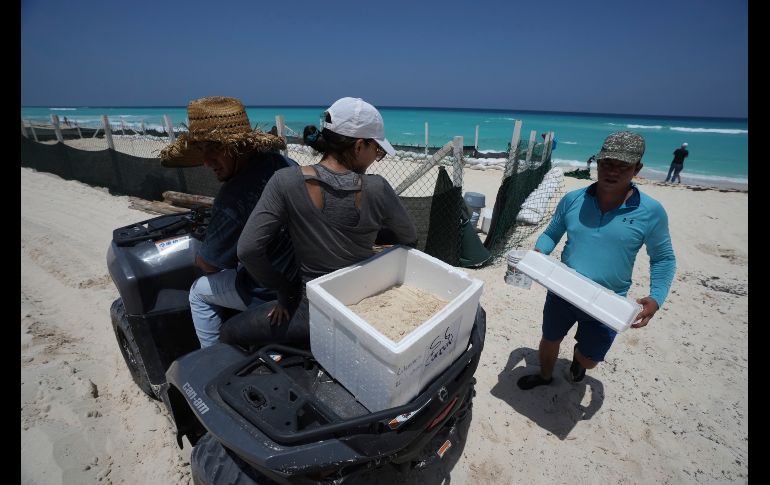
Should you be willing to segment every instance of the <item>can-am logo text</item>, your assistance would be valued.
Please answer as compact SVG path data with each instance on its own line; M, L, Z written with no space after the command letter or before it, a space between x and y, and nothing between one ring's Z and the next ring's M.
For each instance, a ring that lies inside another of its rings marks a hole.
M202 415L209 411L209 407L205 403L201 397L197 397L197 393L192 387L189 383L185 382L182 388L192 404L199 412Z

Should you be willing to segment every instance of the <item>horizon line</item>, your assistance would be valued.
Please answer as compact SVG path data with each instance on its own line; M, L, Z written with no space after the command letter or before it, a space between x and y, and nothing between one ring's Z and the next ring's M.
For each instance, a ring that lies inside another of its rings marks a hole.
M632 113L581 112L577 111L543 110L499 108L469 108L418 106L380 105L377 109L402 109L448 111L482 111L512 113L541 113L588 116L631 117L654 118L704 119L742 121L748 121L748 117L722 116L687 115L646 114ZM115 105L111 106L105 105L82 106L78 105L22 105L22 108L77 108L86 109L109 108L163 108L186 109L187 105ZM326 105L312 105L304 104L300 105L282 104L254 105L245 104L245 108L324 108Z

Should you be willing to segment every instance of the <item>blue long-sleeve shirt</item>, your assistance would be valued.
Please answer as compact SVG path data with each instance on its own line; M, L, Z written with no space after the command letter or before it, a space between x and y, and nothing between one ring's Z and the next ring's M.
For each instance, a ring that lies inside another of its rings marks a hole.
M535 247L545 254L550 254L566 231L567 239L561 258L563 263L585 276L620 295L625 296L630 286L634 262L639 250L644 243L650 259L650 295L661 307L668 293L675 273L675 258L668 228L668 216L660 203L639 191L636 185L632 184L633 193L620 207L602 214L596 198L596 182L588 187L567 193L558 204L551 222L537 241Z

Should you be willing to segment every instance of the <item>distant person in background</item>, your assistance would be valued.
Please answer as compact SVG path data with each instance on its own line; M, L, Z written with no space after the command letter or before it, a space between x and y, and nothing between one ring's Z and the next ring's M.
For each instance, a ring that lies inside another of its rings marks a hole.
M70 123L67 117L65 115L64 119L64 123L66 126L70 126Z
M237 260L237 243L243 229L265 186L277 170L288 167L298 167L298 163L276 152L286 147L282 139L252 128L242 103L237 98L215 96L192 100L188 105L189 131L180 135L177 140L163 149L160 154L163 167L193 167L203 165L210 169L222 184L213 202L211 218L194 264L205 274L194 281L190 289L189 300L196 333L202 347L208 347L220 341L220 331L227 308L242 311L276 299L276 293L253 279ZM298 268L295 261L293 248L287 232L280 225L274 226L274 240L266 252L270 262L289 282L298 282ZM283 306L291 307L290 301L298 302L288 289L281 296Z
M687 149L689 143L683 143L680 148L676 149L673 153L674 157L671 163L669 171L665 180L666 184L669 180L673 183L676 179L680 184L681 182L680 172L683 170L684 159L688 156L689 153Z
M625 296L632 283L632 272L638 251L645 245L649 257L650 295L636 300L642 307L631 328L645 327L666 299L675 271L675 259L669 231L667 214L660 203L640 191L631 179L642 169L641 159L645 149L644 138L638 134L625 131L609 134L597 156L597 181L587 187L569 192L559 202L549 225L536 241L535 250L549 255L566 233L567 239L561 258L563 263L577 272L621 296ZM524 391L550 383L562 340L574 324L578 323L572 363L567 374L568 381L577 382L583 380L587 369L592 369L602 361L618 333L549 290L543 309L542 335L539 345L540 369L538 373L522 376L516 384Z
M278 131L276 126L274 124L268 133L274 136L278 136Z
M587 161L587 168L590 172L591 166L591 164L596 161L596 155L594 154L592 154Z

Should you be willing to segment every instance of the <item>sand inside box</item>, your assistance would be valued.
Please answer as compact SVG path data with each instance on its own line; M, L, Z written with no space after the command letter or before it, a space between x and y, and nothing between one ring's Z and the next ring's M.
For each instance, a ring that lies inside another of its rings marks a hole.
M395 342L399 341L445 306L448 302L428 292L413 286L402 284L390 288L384 291L366 298L355 304L347 306L351 310L372 325L376 329Z

